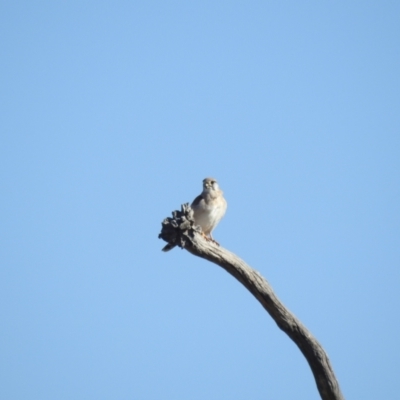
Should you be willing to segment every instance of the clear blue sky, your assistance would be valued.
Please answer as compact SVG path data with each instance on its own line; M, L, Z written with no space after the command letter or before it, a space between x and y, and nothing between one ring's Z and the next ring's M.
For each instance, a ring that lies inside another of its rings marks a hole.
M307 326L327 350L346 399L397 399L400 370L400 5L399 1L305 1L97 2L2 1L0 8L0 134L1 219L0 224L0 398L5 400L170 399L178 400L263 399L320 399L310 370L299 350L274 323L249 292L223 270L182 250L161 253L163 242L157 238L163 218L200 193L203 177L217 177L228 201L228 212L214 233L217 240L264 275L285 305Z

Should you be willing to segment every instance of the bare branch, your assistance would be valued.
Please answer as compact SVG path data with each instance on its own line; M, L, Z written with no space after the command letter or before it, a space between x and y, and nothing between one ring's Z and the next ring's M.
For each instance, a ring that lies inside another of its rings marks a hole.
M162 224L162 230L159 237L168 242L168 248L178 246L185 249L194 255L203 258L220 266L242 283L257 299L274 320L278 326L282 330L293 340L305 357L313 373L322 400L344 400L327 354L319 343L300 321L283 305L274 293L267 280L234 254L203 238L199 233L199 227L194 226L193 213L189 205L184 203L180 211L173 212L173 217L165 219Z

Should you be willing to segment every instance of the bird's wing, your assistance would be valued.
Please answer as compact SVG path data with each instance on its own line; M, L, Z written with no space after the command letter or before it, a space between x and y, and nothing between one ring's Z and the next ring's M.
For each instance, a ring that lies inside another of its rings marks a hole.
M192 208L195 207L199 206L200 202L204 199L201 193L200 195L196 197L193 201L191 205Z

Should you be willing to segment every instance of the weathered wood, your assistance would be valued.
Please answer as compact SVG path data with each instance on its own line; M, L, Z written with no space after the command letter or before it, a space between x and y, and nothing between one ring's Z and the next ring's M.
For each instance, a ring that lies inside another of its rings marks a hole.
M199 227L194 226L193 213L189 205L184 203L180 211L174 211L172 218L165 219L162 224L162 230L159 236L170 245L178 246L185 249L194 255L203 258L220 266L233 276L240 282L252 293L274 320L278 326L282 330L293 340L305 357L312 371L322 400L344 400L327 354L319 343L307 329L280 301L265 278L234 254L223 248L205 239L200 233Z

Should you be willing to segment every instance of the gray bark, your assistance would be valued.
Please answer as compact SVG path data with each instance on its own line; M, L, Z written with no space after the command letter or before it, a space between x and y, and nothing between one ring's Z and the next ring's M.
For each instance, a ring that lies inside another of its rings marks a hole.
M199 227L194 226L193 213L189 204L183 204L181 211L173 211L173 217L165 219L162 224L162 230L159 237L166 241L168 246L178 246L185 249L194 255L203 258L220 266L233 276L247 288L261 304L274 320L280 329L288 335L298 347L306 359L312 371L322 400L344 400L327 354L319 343L310 332L280 301L265 278L234 254L207 240L202 235Z

